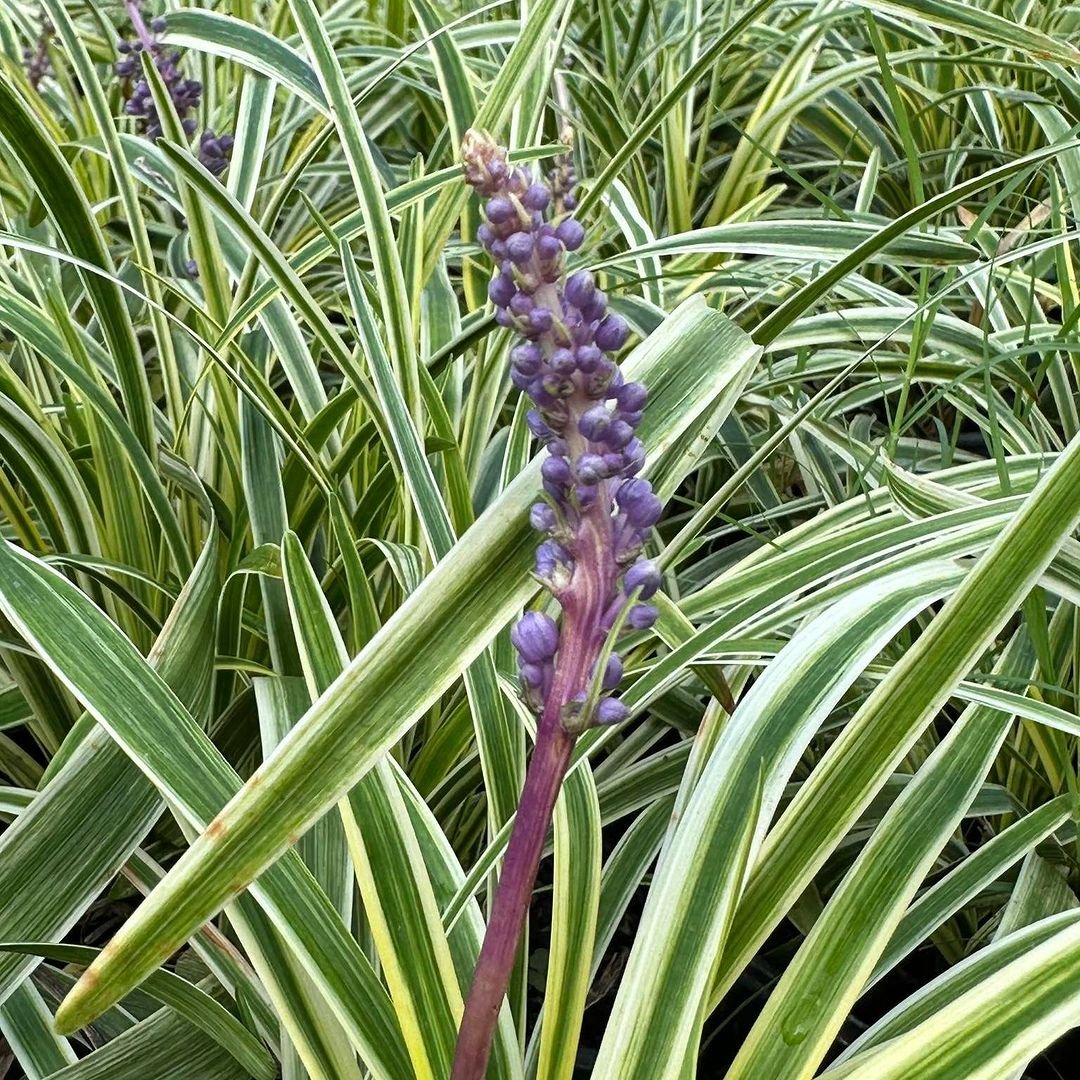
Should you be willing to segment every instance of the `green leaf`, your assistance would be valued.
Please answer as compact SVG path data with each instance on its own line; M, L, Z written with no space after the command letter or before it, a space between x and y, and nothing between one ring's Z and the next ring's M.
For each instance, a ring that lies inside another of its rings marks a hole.
M251 880L280 854L292 839L339 799L460 675L535 588L526 575L535 541L526 519L539 485L536 461L509 486L312 707L233 804L177 864L166 883L141 906L94 975L69 996L58 1021L75 1027L108 1006L153 969L166 942L182 942L226 901L240 883ZM684 305L625 362L626 376L645 381L654 395L639 433L654 455L673 445L729 381L757 360L757 350L740 330L699 300ZM418 681L411 671L415 656L425 656L428 676Z
M919 1023L874 1049L865 1049L848 1061L822 1074L830 1080L895 1080L915 1076L929 1080L1000 1080L1025 1066L1035 1055L1075 1025L1080 989L1080 929L1075 912L1027 928L1036 933L1051 926L1063 928L1016 955L1022 932L1000 942L1016 957L998 968L990 963L999 957L988 950L972 959L983 959L981 982L950 1000L936 994L936 1009ZM959 965L934 987L944 990L972 973L973 965ZM920 1008L923 1013L930 1002L929 988L920 995Z
M274 1080L277 1066L265 1048L236 1018L202 990L172 972L161 970L148 977L142 988L147 994L171 1008L196 1028L208 1035L232 1056L254 1077ZM0 951L43 957L86 966L99 954L99 950L82 946L21 942L2 942Z
M169 799L186 821L203 830L241 782L182 704L113 624L64 578L5 543L0 546L0 607L89 711ZM390 1077L409 1076L398 1027L385 992L369 963L296 853L289 851L251 890L271 918L280 922L290 944L305 957L308 969L366 1061ZM168 951L155 956L149 968L155 970ZM243 892L243 885L229 889L229 900ZM62 1009L56 1023L63 1028Z
M681 1078L686 1057L695 1054L702 1012L734 907L741 904L747 866L740 865L739 851L751 867L790 773L821 723L867 664L894 634L955 581L955 572L944 564L885 577L850 594L805 625L759 678L724 727L661 857L596 1063L597 1073L633 1080Z

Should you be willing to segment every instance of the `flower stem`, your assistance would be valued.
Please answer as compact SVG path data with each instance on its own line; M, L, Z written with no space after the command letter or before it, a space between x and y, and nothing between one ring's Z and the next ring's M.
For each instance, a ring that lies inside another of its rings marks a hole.
M505 857L503 870L492 904L488 925L460 1026L451 1080L483 1080L499 1012L508 986L554 808L576 739L562 727L556 710L549 706L540 721L535 749L530 762Z

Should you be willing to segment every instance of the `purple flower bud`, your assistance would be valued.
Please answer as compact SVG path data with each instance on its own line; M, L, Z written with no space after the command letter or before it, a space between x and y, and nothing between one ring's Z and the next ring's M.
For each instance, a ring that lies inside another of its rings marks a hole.
M636 604L631 607L627 617L627 623L633 628L639 630L647 629L654 624L658 616L657 609L650 604Z
M632 565L626 572L624 577L623 588L628 595L640 589L639 598L646 601L657 592L661 583L661 574L655 563L647 559L641 559Z
M648 402L648 391L643 384L635 382L629 382L624 384L619 388L616 398L620 408L629 412L640 412Z
M504 196L498 195L489 200L485 208L485 212L488 219L492 224L503 224L516 217L517 212L510 199Z
M553 540L548 540L538 546L536 554L536 575L548 583L554 588L564 587L570 580L573 572L573 561L564 548Z
M612 421L611 415L606 407L602 405L597 405L588 409L581 417L578 424L578 429L583 436L591 441L599 441L603 439Z
M522 204L531 211L542 211L547 207L550 197L549 189L543 184L539 183L532 183L522 195Z
M575 351L576 355L578 368L584 373L592 373L596 370L602 358L602 353L595 345L589 344L578 345Z
M541 475L545 481L562 486L570 483L572 479L572 474L570 466L564 457L549 456L544 461L541 467Z
M596 720L597 724L605 726L613 725L625 721L629 715L629 709L617 698L609 697L603 699L598 703L596 711Z
M640 439L634 438L623 451L624 464L622 470L627 476L634 476L643 467L645 459L645 452L644 447Z
M490 250L493 260L500 265L508 259L505 241L500 238L496 238L491 242Z
M495 235L488 225L482 223L477 230L477 238L479 242L489 249L495 239Z
M553 530L557 527L558 521L555 511L547 503L539 502L530 507L530 522L533 528L542 532L548 532Z
M520 679L523 685L534 690L540 689L543 683L545 674L545 668L543 664L519 661L518 670Z
M511 277L505 273L501 273L490 282L488 291L490 299L498 306L505 307L510 303L516 293L516 287Z
M526 423L531 433L537 438L541 440L545 440L552 437L553 431L535 409L531 409L526 412Z
M551 617L541 612L529 611L524 614L511 631L511 640L522 659L529 663L542 663L554 657L559 645L559 633L557 625Z
M506 239L507 256L515 263L519 264L527 262L531 258L533 251L533 238L528 232L516 232Z
M585 235L584 227L574 218L567 218L556 227L556 235L568 251L576 251L583 242Z
M623 664L621 658L613 652L609 657L606 665L602 681L602 688L607 691L614 689L622 679L623 673Z
M514 366L523 373L531 376L536 374L541 368L543 360L542 353L538 345L534 343L524 343L515 347L511 352L511 360Z
M625 342L629 332L629 328L623 319L616 315L609 315L596 330L595 341L598 347L607 352L617 351Z
M606 477L608 473L604 458L599 455L587 453L578 458L576 470L578 479L585 484L595 484Z
M542 233L536 240L536 251L541 260L548 262L558 259L562 252L562 246L553 231L550 233Z
M549 309L542 307L535 307L529 316L529 324L531 329L539 333L543 333L549 331L552 327L554 321L552 313Z
M564 290L564 294L569 302L580 309L584 308L590 304L596 292L596 287L592 276L587 270L578 270L567 279Z
M551 373L542 377L540 391L552 398L556 399L568 397L574 393L574 382L570 379L555 373ZM537 394L532 394L536 400Z
M167 23L165 17L159 16L151 20L150 25L151 30L156 34L160 34L165 32L167 28Z
M608 427L602 440L614 449L621 449L628 445L633 437L633 428L622 419L615 419Z
M590 507L595 503L598 497L599 491L597 485L584 483L585 484L577 484L574 489L574 496L579 506L583 509Z
M531 312L535 305L532 297L522 292L517 292L512 298L509 305L509 310L515 315L521 317L525 317Z
M576 358L574 352L566 348L557 348L552 353L549 362L552 369L556 372L563 375L571 375L576 369Z
M616 493L616 501L632 525L639 528L649 528L658 521L662 512L662 505L654 493L648 481L638 478L634 478L623 481Z
M597 322L604 317L607 307L607 295L598 289L592 300L582 311L583 318L589 323Z

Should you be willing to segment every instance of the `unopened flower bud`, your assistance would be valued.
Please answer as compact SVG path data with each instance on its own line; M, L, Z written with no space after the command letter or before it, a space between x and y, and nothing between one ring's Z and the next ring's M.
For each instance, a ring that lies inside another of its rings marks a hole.
M529 663L543 663L554 657L559 645L559 633L557 625L551 617L541 612L529 611L522 616L511 632L511 642L523 660Z

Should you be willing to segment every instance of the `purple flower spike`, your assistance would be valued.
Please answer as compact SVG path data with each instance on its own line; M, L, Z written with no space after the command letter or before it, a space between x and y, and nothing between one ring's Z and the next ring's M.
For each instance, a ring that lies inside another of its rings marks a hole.
M534 504L529 514L533 527L547 536L536 549L536 575L562 607L558 621L531 611L512 630L524 700L537 713L536 740L461 1026L450 1080L482 1080L553 809L578 735L589 726L625 722L630 710L612 693L623 678L622 660L613 652L600 664L616 626L638 631L653 625L657 610L645 602L660 586L660 573L651 562L636 559L662 508L649 483L636 477L644 462L644 447L635 432L648 397L640 383L625 383L610 355L623 347L630 331L622 318L608 313L607 299L588 270L566 274L565 255L585 243L585 227L572 216L576 178L569 156L559 159L545 184L508 165L504 151L483 134L470 130L463 145L464 178L486 202L487 223L476 234L499 268L489 290L497 321L526 339L512 348L511 380L533 398L525 422L549 450L539 472L548 500Z
M158 37L167 30L167 20L160 16L152 18L147 26L139 0L127 0L126 9L136 36L133 42L122 41L116 46L122 58L114 66L115 74L125 82L125 113L135 118L138 131L153 141L161 137L163 130L149 86L142 74L141 53L149 53L164 83L185 133L191 137L198 127L194 114L200 107L203 88L200 81L186 78L181 68L182 54L175 50L168 52ZM200 137L198 156L203 165L215 175L220 175L228 165L233 147L233 137L227 134L219 135L208 128Z
M34 47L24 49L23 54L24 67L29 81L34 90L38 90L41 82L44 78L52 73L51 63L48 54L48 46L55 30L43 11L40 18L40 32Z

